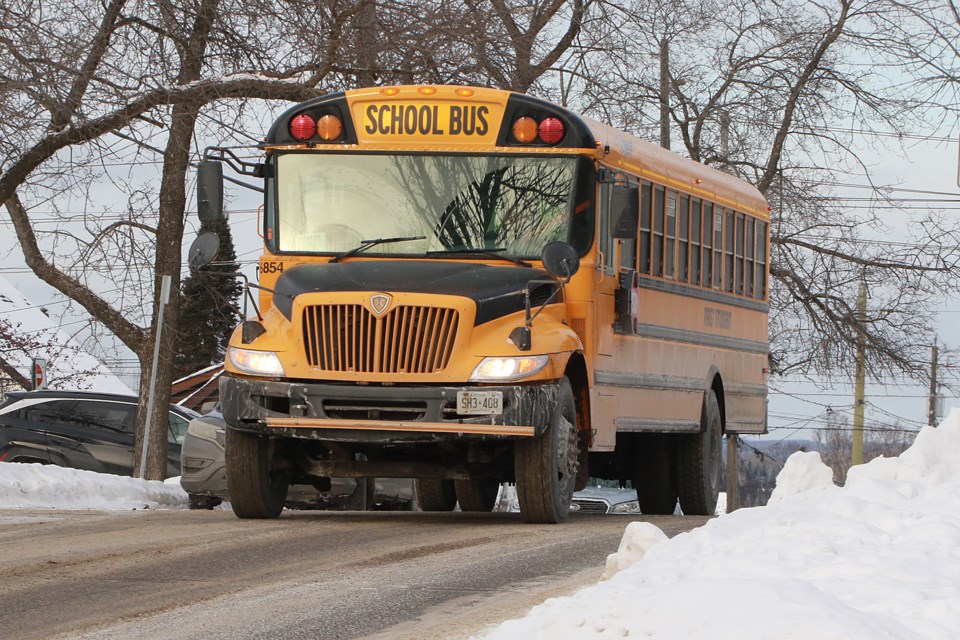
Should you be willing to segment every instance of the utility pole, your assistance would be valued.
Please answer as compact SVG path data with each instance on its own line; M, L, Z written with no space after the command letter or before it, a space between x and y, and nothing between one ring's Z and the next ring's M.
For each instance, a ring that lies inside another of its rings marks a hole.
M938 356L938 347L935 341L931 349L931 358L930 381L928 411L928 425L932 427L937 427L937 396L938 388L937 378Z
M863 440L865 370L865 326L867 291L865 282L861 281L858 292L856 317L855 322L857 333L857 343L855 381L855 402L853 424L852 453L852 465L862 464Z
M660 94L659 98L660 102L660 146L665 149L670 149L670 133L669 110L670 83L669 76L669 41L665 38L660 41L660 51L659 55L660 67Z

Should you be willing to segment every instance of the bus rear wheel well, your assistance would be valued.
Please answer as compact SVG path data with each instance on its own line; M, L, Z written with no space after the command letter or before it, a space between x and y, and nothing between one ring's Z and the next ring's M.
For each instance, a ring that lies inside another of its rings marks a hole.
M724 388L722 378L719 372L714 371L710 382L704 394L705 398L710 389L715 393L720 411L722 433L726 434L726 414Z

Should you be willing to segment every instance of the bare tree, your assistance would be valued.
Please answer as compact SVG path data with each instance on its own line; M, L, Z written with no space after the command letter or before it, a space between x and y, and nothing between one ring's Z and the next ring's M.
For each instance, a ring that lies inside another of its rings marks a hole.
M932 125L929 108L955 72L945 69L936 83L916 60L933 65L934 51L953 53L956 42L925 50L936 37L929 3L907 7L887 0L845 0L827 5L780 0L759 3L748 0L663 0L656 2L606 2L584 26L577 57L568 60L567 93L582 96L582 108L654 140L660 125L661 88L659 58L664 42L670 47L667 84L671 130L683 141L683 151L693 159L739 175L756 185L772 205L771 369L774 373L833 374L851 370L858 332L865 332L870 373L876 377L897 373L925 376L925 338L931 331L928 319L940 298L956 289L960 254L960 226L936 212L924 212L894 228L882 212L899 204L895 194L877 186L862 209L851 210L837 188L858 175L870 176L870 160L889 136L925 130ZM866 281L871 295L865 320L858 320L855 305L859 282Z
M179 288L187 193L187 172L209 130L221 144L234 136L247 143L260 137L245 131L245 122L259 120L272 110L248 100L301 100L366 82L469 81L485 83L490 66L475 56L481 49L466 36L480 34L462 19L482 12L518 29L503 2L463 4L406 0L321 0L308 4L280 4L257 0L205 0L144 2L135 0L63 0L52 5L34 0L21 0L0 8L0 196L18 236L25 261L37 276L76 302L137 355L143 372L151 369L161 277L170 275L174 292ZM539 39L568 5L563 1L534 6L523 38L514 39L524 56L509 81L525 89L556 60L571 38L562 35L538 61ZM162 425L171 377L172 340L177 330L178 299L166 306L153 416L139 412L137 451L148 420ZM159 478L163 472L164 430L152 429L146 477ZM579 0L571 4L568 33L575 33L583 8ZM142 375L139 392L144 405L150 381ZM126 211L117 211L116 200L127 202ZM159 168L158 177L145 167Z
M150 370L161 276L169 274L177 291L182 261L181 251L186 205L186 172L194 156L198 120L208 113L216 121L226 100L245 98L300 100L322 94L340 45L339 31L360 5L324 4L313 12L331 18L306 49L282 39L291 15L278 16L269 3L217 0L142 3L120 0L105 3L65 0L54 7L27 1L0 8L3 30L0 39L0 94L3 98L0 152L0 195L19 238L24 259L37 276L77 302L138 356L143 371ZM140 407L137 451L141 451L145 421L164 424L171 372L172 337L176 329L177 299L167 306L153 417ZM165 429L152 429L146 477L163 477ZM128 211L104 213L94 195L104 182L110 194L127 194ZM159 181L138 174L146 163L160 162ZM140 386L141 405L146 405L148 378L142 375ZM51 215L57 222L52 232L38 220ZM107 169L113 162L128 165L126 174Z
M104 373L102 366L85 353L76 341L65 339L63 334L54 330L37 331L34 326L24 326L23 322L0 318L0 390L11 388L32 389L32 380L28 371L33 358L43 358L47 364L47 375L46 386L53 388L89 388L91 379Z
M852 465L853 436L847 418L835 412L827 414L827 423L825 427L816 431L816 439L821 457L826 465L832 469L834 483L841 486L845 484L848 472ZM896 457L905 451L913 442L917 431L903 428L900 423L891 424L873 423L865 426L863 436L863 461L867 462L879 457Z
M538 84L542 80L551 78L559 63L572 47L593 0L491 0L487 3L476 0L463 0L468 10L464 17L472 25L467 37L473 48L473 55L477 66L494 86L526 93L536 86L538 93L545 94L555 93L548 81Z

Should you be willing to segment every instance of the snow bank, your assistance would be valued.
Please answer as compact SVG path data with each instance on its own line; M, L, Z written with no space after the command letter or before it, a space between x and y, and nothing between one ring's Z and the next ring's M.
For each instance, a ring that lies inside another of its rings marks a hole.
M881 458L851 470L845 488L833 487L829 470L814 452L793 454L777 481L776 498L766 507L740 510L666 541L648 524L630 523L618 552L608 559L607 580L568 597L547 600L523 618L503 623L482 637L489 639L528 639L574 640L627 637L737 639L769 638L871 640L883 638L960 639L960 411L954 410L938 429L924 428L910 449L897 458Z
M0 508L35 508L124 510L145 508L180 509L188 508L188 498L178 482L147 481L123 476L117 476L40 464L0 463Z

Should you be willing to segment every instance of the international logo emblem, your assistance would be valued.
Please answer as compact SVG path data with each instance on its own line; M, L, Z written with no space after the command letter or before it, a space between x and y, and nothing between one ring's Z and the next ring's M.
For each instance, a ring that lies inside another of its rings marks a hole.
M380 317L384 315L391 305L392 297L386 294L376 294L370 297L370 308L375 316Z

